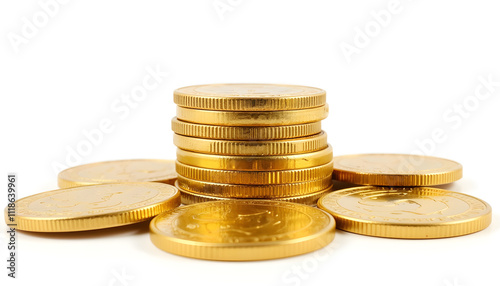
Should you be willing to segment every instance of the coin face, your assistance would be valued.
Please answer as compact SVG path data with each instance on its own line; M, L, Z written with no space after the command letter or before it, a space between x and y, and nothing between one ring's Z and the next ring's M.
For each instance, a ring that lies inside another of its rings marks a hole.
M319 249L329 243L334 237L335 222L331 216L323 211L309 206L284 202L260 200L223 200L189 205L161 214L150 223L151 239L156 246L166 251L179 255L203 259L220 260L253 260L270 259L301 254Z
M436 157L404 154L361 154L359 155L350 155L333 157L335 164L333 174L334 179L351 183L365 185L396 186L425 186L445 184L458 180L462 177L462 165L454 161Z
M16 217L17 229L29 231L52 232L78 231L105 228L129 224L147 220L159 213L177 207L180 203L180 193L175 187L161 183L123 183L119 184L107 184L76 187L45 192L37 194L16 201Z
M320 106L326 104L326 92L322 89L311 87L295 85L261 84L211 84L209 85L200 85L184 87L178 89L174 91L174 102L180 106L199 109L222 110L238 110L242 111L257 110L282 110L303 109Z
M133 159L131 160L124 160L100 162L73 167L62 171L58 176L58 183L59 187L64 188L76 186L110 183L131 182L159 182L173 184L177 176L175 169L175 162L171 160L139 159Z
M334 216L338 224L339 229L361 234L384 237L421 239L459 236L479 231L487 227L491 221L491 208L486 202L471 196L441 189L424 187L414 188L394 188L369 186L344 189L327 194L318 201L318 206Z

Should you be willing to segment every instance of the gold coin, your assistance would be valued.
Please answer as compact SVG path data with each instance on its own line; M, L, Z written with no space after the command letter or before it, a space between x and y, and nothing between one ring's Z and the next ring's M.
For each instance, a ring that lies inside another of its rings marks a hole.
M133 182L159 182L173 184L177 177L175 169L175 164L173 160L139 159L126 160L110 161L87 164L74 167L64 170L58 174L58 183L59 187L64 188L87 185L110 183Z
M317 250L329 244L334 239L335 222L331 215L319 209L300 204L276 201L262 200L222 200L189 205L165 212L153 219L150 225L150 234L152 242L160 249L178 255L201 259L232 261L243 261L272 259L293 256Z
M231 184L263 185L268 184L281 184L294 183L314 180L328 176L332 174L333 166L333 161L326 164L315 167L300 169L269 171L247 171L231 170L233 171L201 168L180 163L181 162L176 161L176 170L180 176L200 181L208 181L216 183Z
M323 106L306 109L278 111L222 111L195 109L181 107L177 106L177 119L194 123L211 125L234 126L271 126L294 125L319 121L325 119L328 115L328 105L323 105Z
M294 196L310 194L328 188L332 183L331 176L329 176L316 180L290 184L256 185L246 185L224 184L193 180L178 175L177 183L180 188L192 192L205 195L220 197L245 198L255 198L270 199L274 198Z
M204 202L211 201L219 200L223 200L238 199L236 198L229 198L212 196L208 195L204 195L188 191L183 189L178 186L176 181L176 187L180 188L181 196L181 202L185 205ZM318 199L332 190L331 185L329 188L313 193L305 195L278 198L274 198L271 200L283 201L295 203L299 203L307 205L315 205Z
M221 140L205 139L185 136L174 134L173 142L179 148L186 150L208 154L229 155L252 155L256 156L277 155L283 155L305 153L321 150L327 147L327 136L324 131L316 135L293 139L261 141L241 141Z
M332 177L336 180L363 185L398 186L425 186L446 184L456 181L462 177L462 165L454 161L435 157L415 155L397 154L362 154L358 155L351 155L339 156L334 158L335 165Z
M204 154L177 149L177 160L181 163L197 167L225 170L256 171L283 170L301 169L319 166L329 163L332 159L332 148L329 144L328 147L322 150L309 153L305 153L292 155L266 156L229 156Z
M373 236L400 238L420 239L450 237L464 235L479 231L487 227L491 221L491 208L486 202L471 196L441 189L425 187L411 188L397 188L366 186L333 191L318 200L318 206L334 216L340 229L355 233Z
M265 140L282 139L302 137L313 135L321 132L321 121L319 121L297 125L273 126L261 126L257 127L251 126L224 126L206 125L187 122L179 120L175 117L171 121L172 130L176 133L182 135L194 137L214 139L235 140Z
M282 110L303 109L320 106L326 104L326 92L321 89L312 87L293 85L263 84L212 84L208 85L200 85L183 87L174 91L174 101L177 105L190 108L216 110L235 110L244 111L267 110Z
M180 192L173 186L161 183L117 183L75 187L45 192L20 199L16 203L16 214L15 219L16 229L37 232L68 232L101 229L125 225L148 220L160 213L174 208L180 205Z

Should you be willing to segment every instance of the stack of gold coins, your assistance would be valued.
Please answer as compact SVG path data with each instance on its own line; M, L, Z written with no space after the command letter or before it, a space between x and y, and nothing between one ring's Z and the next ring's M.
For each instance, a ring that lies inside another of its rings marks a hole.
M321 121L327 117L326 92L321 89L303 86L266 84L213 84L184 87L174 91L174 101L177 105L177 117L172 119L172 128L174 132L174 144L178 147L176 166L178 177L176 185L182 192L182 203L187 204L213 200L236 199L271 199L311 204L331 189L331 176L333 168L332 149L327 142L327 135L321 128Z

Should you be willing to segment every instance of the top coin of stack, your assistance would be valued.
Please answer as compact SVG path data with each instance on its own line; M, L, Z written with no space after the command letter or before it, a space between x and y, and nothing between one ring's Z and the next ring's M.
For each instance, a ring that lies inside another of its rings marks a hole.
M328 144L325 132L321 131L321 120L326 118L328 114L325 91L317 88L292 85L254 84L214 84L184 87L174 91L174 101L177 105L177 117L172 119L172 128L175 133L174 144L178 147L176 168L179 175L177 184L183 193L183 202L187 204L209 200L236 198L264 198L306 203L311 204L331 187L331 173L333 169L332 150Z

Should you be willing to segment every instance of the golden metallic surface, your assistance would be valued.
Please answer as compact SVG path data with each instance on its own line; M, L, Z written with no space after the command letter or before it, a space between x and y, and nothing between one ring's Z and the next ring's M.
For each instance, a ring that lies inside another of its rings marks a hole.
M293 256L317 250L329 244L334 239L335 222L331 215L321 210L305 205L285 202L264 200L222 200L189 205L181 207L161 214L151 221L150 228L150 236L153 243L162 250L178 255L201 259L231 261L243 261L272 259Z
M327 147L327 135L324 131L316 135L305 137L292 139L257 141L243 141L223 140L205 139L185 136L174 134L173 140L175 145L179 148L190 151L209 154L226 155L246 155L253 156L284 155L306 153L320 150Z
M19 199L16 203L16 210L15 223L17 223L16 229L20 230L38 232L68 232L90 230L114 227L145 221L163 212L174 208L180 205L180 192L173 186L162 183L125 183L105 184L75 187L45 192ZM5 212L5 219L8 219L6 207Z
M305 109L278 111L224 111L206 110L177 107L177 119L194 123L211 125L234 126L276 126L301 124L319 121L325 119L328 115L328 105L323 105L323 106Z
M199 194L180 188L176 181L176 186L180 189L181 195L181 200L182 204L186 205L210 201L221 200L225 200L236 199L238 198L233 198L219 197ZM271 200L283 201L295 203L300 203L302 204L314 206L319 198L328 193L333 189L331 185L329 188L313 193L305 195L278 198L274 198Z
M270 110L289 110L310 108L320 106L326 104L326 92L321 89L312 87L293 85L263 84L209 84L183 87L174 91L174 101L177 105L190 108L216 110L237 110L241 111Z
M451 237L469 234L482 230L491 223L491 208L486 202L471 196L441 189L425 187L409 188L365 186L333 191L318 200L318 206L333 215L337 222L338 229L360 234L381 237L419 239Z
M279 126L220 126L199 124L182 121L174 117L171 122L172 130L178 134L187 136L212 139L235 140L264 140L283 139L310 136L321 132L321 121L318 121L304 124Z
M201 168L180 163L181 162L176 161L176 170L178 174L184 177L200 181L208 181L216 183L231 184L263 185L266 184L284 184L301 182L314 180L332 175L333 165L333 161L326 164L315 167L300 169L269 171L254 171L224 170L211 169Z
M275 198L295 196L311 194L327 188L332 184L331 176L329 176L312 181L288 184L281 184L277 185L273 184L265 185L246 185L224 184L193 180L180 176L179 175L176 183L180 188L191 192L210 196L240 198L254 198L271 199Z
M399 186L428 186L445 184L453 182L462 177L462 165L454 161L441 158L427 156L400 154L361 154L357 155L347 155L334 157L335 166L332 177L336 180L362 185Z
M106 161L82 165L66 169L60 172L58 176L58 184L60 188L108 183L137 182L159 182L173 185L177 177L175 169L175 164L173 160L145 159L132 159L130 160Z
M290 155L268 156L238 156L216 155L204 154L177 149L177 160L184 164L202 168L207 168L223 170L258 171L283 170L288 170L315 167L329 163L332 159L332 148L329 144L328 147L322 150L308 153Z

